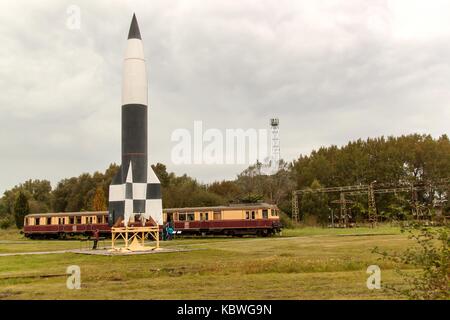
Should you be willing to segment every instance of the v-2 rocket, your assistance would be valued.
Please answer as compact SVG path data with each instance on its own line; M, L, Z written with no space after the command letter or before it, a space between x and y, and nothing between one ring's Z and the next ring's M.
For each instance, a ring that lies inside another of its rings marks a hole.
M135 14L134 13L129 31L123 66L121 142L122 154L121 165L109 188L109 226L118 225L122 223L126 226L130 223L152 221L160 225L162 224L162 203L160 182L148 162L148 84L142 39Z

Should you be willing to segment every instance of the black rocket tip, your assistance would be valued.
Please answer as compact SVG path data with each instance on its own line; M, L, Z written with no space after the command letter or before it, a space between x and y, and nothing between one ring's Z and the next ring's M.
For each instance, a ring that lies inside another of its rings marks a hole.
M141 39L140 31L139 28L135 14L133 14L133 16L129 31L128 38L129 39L133 39L133 38L137 39Z

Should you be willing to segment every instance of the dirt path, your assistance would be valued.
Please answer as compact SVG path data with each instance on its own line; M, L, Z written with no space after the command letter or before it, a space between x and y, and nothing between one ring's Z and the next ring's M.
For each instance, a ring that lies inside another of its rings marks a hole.
M76 250L70 249L66 250L48 251L23 252L9 253L4 253L0 254L0 257L11 256L26 255L30 255L49 254L57 254L68 253L72 253Z

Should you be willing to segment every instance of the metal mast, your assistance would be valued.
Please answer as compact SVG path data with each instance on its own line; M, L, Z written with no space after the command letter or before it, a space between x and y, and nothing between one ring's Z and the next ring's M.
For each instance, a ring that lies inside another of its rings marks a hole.
M371 222L372 227L376 226L377 222L377 211L375 199L374 189L374 185L375 181L371 183L370 184L368 188L368 217L370 224Z
M276 169L277 170L279 169L280 159L280 149L279 128L279 119L277 118L272 118L271 120L270 118L271 134L271 167Z

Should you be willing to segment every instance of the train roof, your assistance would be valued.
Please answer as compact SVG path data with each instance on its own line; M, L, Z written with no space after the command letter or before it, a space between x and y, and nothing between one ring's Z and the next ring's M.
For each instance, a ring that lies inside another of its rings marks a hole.
M244 210L254 208L265 208L276 209L277 207L276 205L264 203L254 203L244 204L240 204L231 204L227 206L221 206L199 207L193 207L173 208L169 208L163 209L163 212L169 213L178 212L209 211L217 211L227 209L231 209ZM77 216L104 215L108 215L108 211L83 211L81 212L69 212L47 213L39 213L29 214L25 217L54 217Z
M59 217L68 216L77 216L96 215L107 215L109 211L84 211L82 212L68 212L48 213L39 213L29 214L25 217L50 217L55 217L61 216Z
M277 208L276 205L269 204L265 203L254 203L244 204L240 203L242 204L232 204L228 206L223 206L201 207L193 207L175 208L171 208L163 209L163 211L169 213L186 211L184 212L201 211L215 211L227 209L233 209L244 210L254 208Z

